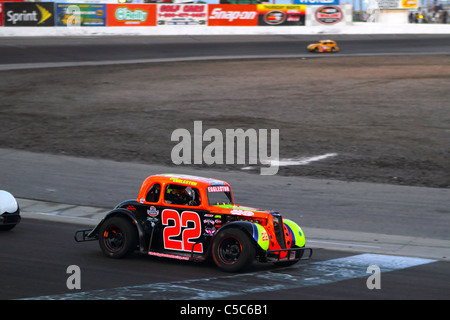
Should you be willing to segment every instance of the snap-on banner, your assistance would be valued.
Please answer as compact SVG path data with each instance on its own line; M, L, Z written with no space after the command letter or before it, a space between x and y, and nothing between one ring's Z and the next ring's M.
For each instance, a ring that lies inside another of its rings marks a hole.
M3 2L4 22L4 26L13 27L17 27L54 26L54 3L52 2L26 3L24 2Z
M55 7L56 13L56 26L79 26L83 27L96 26L106 26L106 4L90 4L68 3L56 3Z
M242 5L222 4L224 5L216 4L208 4L208 26L257 26L258 22L257 5Z
M156 4L107 4L107 26L156 26L156 12L157 8Z

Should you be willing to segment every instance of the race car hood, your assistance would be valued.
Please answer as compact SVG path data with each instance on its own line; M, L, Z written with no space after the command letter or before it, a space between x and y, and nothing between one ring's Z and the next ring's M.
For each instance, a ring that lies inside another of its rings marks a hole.
M244 216L251 217L265 216L268 214L277 214L279 213L273 211L265 210L250 207L235 205L231 205L226 204L222 205L217 205L213 206L214 208L214 213L223 214L228 214Z

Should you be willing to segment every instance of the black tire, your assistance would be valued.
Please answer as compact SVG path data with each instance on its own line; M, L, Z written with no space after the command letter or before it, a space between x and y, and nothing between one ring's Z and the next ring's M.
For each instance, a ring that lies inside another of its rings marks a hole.
M99 245L105 255L109 257L118 259L123 258L131 254L137 248L138 236L136 227L127 218L121 217L112 217L104 222L100 228L99 233Z
M213 242L212 247L212 257L217 266L224 271L229 272L235 272L243 270L252 265L256 255L256 249L254 244L247 234L242 230L233 228L224 230L218 233Z

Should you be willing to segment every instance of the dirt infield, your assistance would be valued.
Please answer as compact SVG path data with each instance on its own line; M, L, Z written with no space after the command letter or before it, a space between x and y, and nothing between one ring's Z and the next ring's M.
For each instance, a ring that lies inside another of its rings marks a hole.
M31 151L127 161L173 165L170 152L177 143L170 140L174 129L183 128L193 132L194 121L202 120L203 130L214 127L224 133L226 129L280 129L280 158L295 158L333 153L337 155L308 165L282 167L277 174L436 187L450 188L450 91L448 85L450 78L450 56L341 57L269 60L189 62L7 71L0 72L0 147L23 149ZM217 169L240 170L243 165L215 165Z

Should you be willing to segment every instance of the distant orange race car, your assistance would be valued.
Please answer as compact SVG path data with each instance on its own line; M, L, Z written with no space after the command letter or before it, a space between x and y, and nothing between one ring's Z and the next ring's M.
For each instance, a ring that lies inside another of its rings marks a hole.
M340 50L335 41L331 40L321 40L317 43L314 43L307 46L307 50L311 52L328 52L335 53L339 51Z

